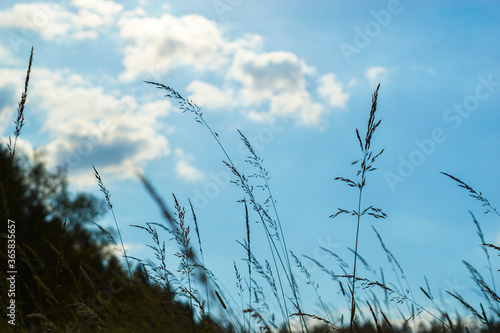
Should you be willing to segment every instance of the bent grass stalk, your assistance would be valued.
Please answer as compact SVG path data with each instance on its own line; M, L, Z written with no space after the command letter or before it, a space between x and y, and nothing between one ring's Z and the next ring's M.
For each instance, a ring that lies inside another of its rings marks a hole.
M258 156L247 138L243 134L242 132L238 130L242 140L247 148L250 154L247 160L247 162L256 168L260 172L254 176L264 179L264 183L263 187L267 190L268 196L267 202L271 202L276 219L276 225L279 230L280 235L276 232L276 236L282 240L280 243L283 255L286 260L286 262L291 281L292 291L297 302L301 301L297 294L297 287L294 276L292 270L290 260L288 253L289 253L285 239L282 226L276 206L276 202L270 188L269 182L270 178L267 171L264 167L262 158ZM267 214L267 211L264 211L266 216L270 219L272 218ZM295 305L299 312L301 307L299 305Z
M486 300L490 302L488 295L496 302L496 312L500 313L497 293L495 281L493 275L489 254L487 248L490 247L484 240L484 235L478 221L472 212L470 210L469 212L477 228L477 233L482 243L481 244L487 258L488 268L492 282L493 290L486 286L486 284L480 276L478 277L474 271L475 271L472 266L466 263L467 268L471 272L473 279L478 285L485 296ZM469 192L469 196L480 202L485 211L484 214L494 213L498 216L500 216L499 212L482 193L477 191L467 184L458 178L450 174L443 172L440 173L444 175L456 182L458 186ZM471 310L471 307L467 305L465 301L457 295L447 292L468 308L475 315L480 319L483 317L477 316L477 312ZM485 315L483 318L487 319Z
M278 282L280 286L283 302L279 302L280 306L284 306L286 316L285 320L291 332L291 328L288 319L289 316L286 303L287 298L284 293L282 281L278 263L279 261L294 296L295 302L292 302L299 312L302 313L300 302L296 289L294 280L291 274L291 267L289 263L288 253L281 255L271 233L268 228L266 221L272 221L266 210L258 203L254 196L252 188L248 183L248 179L238 171L232 160L222 144L217 133L213 131L204 118L201 109L194 102L184 98L177 91L170 87L156 82L146 81L145 82L155 86L159 89L165 90L167 92L165 96L166 97L178 100L180 108L183 112L192 112L195 116L195 121L206 127L221 149L227 160L224 162L227 166L237 178L236 185L240 186L248 196L262 223L270 248L273 261L277 274ZM304 318L301 315L301 325L308 331ZM286 257L286 264L283 260L283 257Z
M471 187L467 184L459 179L447 173L443 172L440 173L448 177L458 183L458 186L464 189L468 192L469 192L469 196L479 201L485 209L485 214L492 213L496 214L496 215L500 216L500 214L496 208L492 206L488 199L484 197L484 195L480 192L478 192Z
M257 155L250 142L239 129L238 132L242 140L250 154L245 161L258 170L258 173L251 175L251 177L262 178L264 182L264 185L257 185L267 191L268 197L265 202L265 204L270 201L272 204L273 210L276 217L276 221L273 220L266 209L261 208L264 216L268 221L269 224L275 231L274 235L281 247L282 254L286 261L289 277L290 275L289 281L293 295L296 303L292 302L298 312L301 313L302 306L300 303L300 298L298 294L298 290L293 273L290 262L289 252L287 246L281 223L272 192L269 183L270 177L267 171L263 165L263 159ZM307 330L307 326L302 316L300 316L302 328ZM285 302L285 308L288 313L286 306Z

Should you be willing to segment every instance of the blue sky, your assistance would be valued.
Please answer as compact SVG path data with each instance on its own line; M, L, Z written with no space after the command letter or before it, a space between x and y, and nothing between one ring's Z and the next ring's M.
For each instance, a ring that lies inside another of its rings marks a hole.
M383 120L374 137L374 150L385 149L368 181L363 203L383 208L388 220L362 220L359 252L376 269L383 266L389 279L395 280L371 225L375 226L405 271L416 298L431 307L418 291L426 275L434 291L455 289L473 299L473 286L462 260L470 261L487 277L486 264L468 209L475 213L489 243L499 244L499 216L483 215L481 207L439 171L449 172L483 193L495 206L498 196L500 78L498 24L499 5L495 2L359 1L355 3L336 1L147 1L62 1L1 3L0 10L0 133L4 141L12 133L16 107L21 92L31 45L35 53L24 128L19 145L28 152L43 148L49 165L68 164L72 188L99 194L91 166L96 165L112 195L112 202L131 256L150 257L148 237L129 225L161 220L157 208L132 173L139 167L170 203L173 192L185 205L190 197L197 211L207 264L232 291L234 287L233 259L243 269L243 249L234 241L245 236L243 207L237 202L244 194L227 181L232 177L222 163L224 155L206 129L195 122L193 115L180 113L175 102L163 98L164 93L142 82L146 79L167 84L198 104L233 159L238 162L244 172L251 172L236 129L240 129L252 142L270 174L273 191L290 250L316 258L334 270L337 264L318 251L319 246L329 247L350 263L353 255L346 248L354 246L355 221L348 217L328 218L339 208L355 208L356 192L333 180L336 176L354 177L355 169L349 164L360 156L354 129L365 131L373 92L380 81L378 116ZM308 266L330 303L342 307L336 285L313 266ZM264 259L266 243L258 224L253 225L256 252ZM304 296L310 309L315 309L313 296ZM450 310L460 306L445 296ZM110 215L99 223L111 226ZM494 268L499 260L492 253Z

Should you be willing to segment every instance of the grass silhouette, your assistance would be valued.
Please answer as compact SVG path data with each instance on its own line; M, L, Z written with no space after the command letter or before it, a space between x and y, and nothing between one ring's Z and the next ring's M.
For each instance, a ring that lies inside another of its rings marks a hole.
M103 228L78 230L92 246L85 252L67 221L61 219L47 223L43 219L34 225L25 224L19 232L28 234L35 227L42 244L50 252L40 251L42 245L25 243L20 237L17 244L18 259L30 276L30 280L20 281L19 307L17 315L20 319L17 328L8 325L4 315L0 321L0 332L187 332L409 332L466 332L471 331L494 332L500 330L500 297L497 292L491 258L492 253L500 254L500 247L487 242L478 218L470 212L486 260L487 280L476 267L481 263L463 262L480 293L481 301L478 307L454 290L445 290L469 315L460 314L440 305L427 280L419 290L433 308L426 308L414 296L402 267L376 228L371 227L395 276L395 281L389 281L381 268L379 273L360 254L361 241L359 237L362 220L368 217L384 220L387 216L382 209L366 204L365 190L369 174L376 170L375 163L385 149L374 150L374 136L381 122L376 116L380 85L376 87L372 97L366 132L355 131L361 153L360 159L350 163L357 168L355 177L335 177L341 182L357 191L357 200L352 208L339 208L329 217L336 218L342 215L355 216L356 230L351 259L346 260L328 248L320 248L338 266L328 267L314 258L294 253L285 240L286 221L281 220L270 184L270 175L262 159L244 134L238 130L239 136L247 152L246 162L251 168L251 174L244 174L231 156L216 131L210 127L200 107L166 84L147 81L153 86L165 93L167 98L177 101L181 110L188 113L209 132L224 156L223 164L232 175L232 183L243 192L241 219L246 231L244 238L238 241L244 252L246 268L242 270L233 260L235 280L238 295L233 295L206 265L197 213L190 200L183 204L174 194L169 201L163 199L155 189L160 185L151 183L144 174L136 175L161 212L163 221L132 225L139 231L147 233L151 241L147 246L153 250L154 258L136 258L128 255L110 199L112 191L106 187L97 169L93 170L105 204L112 214L126 266L122 268L117 258L104 252L109 244L115 244L113 232ZM32 48L23 92L18 106L13 140L1 152L2 181L0 185L4 221L20 209L9 200L17 187L24 186L19 179L22 171L16 145L25 121L25 108L33 59ZM332 280L328 287L344 297L349 320L344 321L343 309L332 309L304 260L310 261ZM454 175L442 172L484 207L486 213L500 216L497 210L485 196ZM304 286L298 283L300 277L309 285L320 306L317 313L307 310L303 303ZM256 238L266 239L267 256L257 255L254 250ZM165 239L171 239L177 248L172 259L168 257ZM7 291L6 271L2 269L0 286ZM7 263L6 246L1 246L0 257ZM110 241L91 242L98 234ZM257 187L266 195L263 201L256 192ZM271 309L271 301L278 305L275 314ZM254 226L255 219L262 226Z

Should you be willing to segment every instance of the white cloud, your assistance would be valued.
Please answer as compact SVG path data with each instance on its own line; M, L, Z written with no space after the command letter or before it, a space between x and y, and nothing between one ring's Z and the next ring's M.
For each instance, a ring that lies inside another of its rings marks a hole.
M278 116L294 117L297 123L308 126L317 126L321 124L324 116L327 111L322 104L313 101L307 86L309 76L314 74L315 70L291 52L271 52L257 53L247 50L240 50L236 55L226 78L239 82L242 86L238 93L242 104L253 107L247 114L248 118L256 121L267 122Z
M26 59L21 59L13 55L10 48L7 48L1 45L0 46L0 64L2 64L2 66L15 66L24 65L24 61L26 61L26 65L28 64L27 63Z
M36 34L40 34L44 39L49 40L65 41L69 38L82 39L94 39L98 37L100 32L100 28L107 26L113 23L118 13L124 9L122 5L112 1L96 0L85 1L83 0L74 0L70 5L64 7L54 2L38 2L21 4L17 4L10 8L0 11L0 27L17 28L21 29L17 38L31 39Z
M221 32L215 23L199 15L189 15L178 18L169 14L163 14L160 18L148 17L126 16L119 20L120 35L127 43L123 63L126 69L121 78L125 80L131 80L146 72L166 71L181 66L190 66L198 70L215 70L228 62L227 54L230 50L229 45L224 39Z
M334 73L330 73L322 76L318 79L318 93L322 98L328 102L330 106L334 107L343 108L345 107L350 97L350 93L344 92L344 83L338 80Z
M118 244L112 244L104 247L104 251L105 251L118 258L121 258L124 262L123 255L124 257L123 248L124 247L128 255L142 251L143 251L147 248L144 244L140 243L134 243L124 242L122 248L122 245L119 238L115 236L114 239ZM110 224L110 226L104 229L109 230L112 234L116 231L114 224Z
M134 80L149 73L158 81L161 74L177 68L185 68L217 75L220 83L216 86L210 81L194 80L186 88L191 93L188 97L204 108L214 110L228 108L242 112L249 119L264 122L281 115L294 118L296 123L309 126L317 126L324 123L325 116L330 110L323 104L341 108L345 107L350 95L344 91L344 84L331 73L321 76L317 82L318 95L325 100L324 104L312 96L308 86L316 80L314 69L292 52L262 52L263 38L252 33L230 41L217 23L199 15L174 16L170 14L163 14L156 17L147 17L141 7L124 12L122 4L109 0L74 0L65 7L40 3L20 4L0 12L0 26L21 27L35 18L38 12L45 9L49 19L37 29L44 38L54 40L83 39L96 39L105 31L117 31L124 51L122 61L125 69L118 78L123 81ZM47 113L47 123L41 128L55 137L72 135L96 126L104 120L100 117L118 104L130 103L132 111L122 115L127 123L139 108L135 100L127 100L118 93L105 91L103 87L91 85L85 78L66 71L55 71L37 83L41 107L45 110L54 110ZM139 113L137 124L161 117L161 109L169 111L171 104L142 106L144 113ZM132 135L134 142L143 141L149 142L146 138ZM113 123L121 123L115 115L104 117L113 119ZM154 128L157 122L144 124L145 128ZM159 130L153 129L149 135L156 137ZM75 149L60 142L55 146ZM145 134L145 130L138 128L137 133ZM70 111L79 116L74 118ZM124 130L132 132L132 127ZM110 145L114 139L108 138ZM0 116L6 115L6 110Z
M228 73L228 78L241 82L243 85L242 94L247 104L258 104L267 98L282 92L302 90L305 89L306 81L304 76L313 72L313 69L309 67L293 53L289 52L270 52L258 54L252 51L246 50L240 50L235 56L231 67Z
M33 118L37 116L43 121L40 131L47 133L49 142L46 146L48 161L50 165L68 164L71 178L81 184L91 180L88 170L93 163L103 172L109 172L118 177L132 177L134 167L140 167L149 161L169 154L170 150L167 138L163 134L165 127L160 120L167 115L172 106L168 100L146 102L139 105L132 96L118 97L80 76L71 73L67 70L55 71L35 67L32 71L27 107L31 104L37 107L30 108ZM21 89L23 74L18 70L0 69L0 90L7 85L14 84ZM10 108L16 108L13 100Z
M6 134L7 129L10 124L14 121L13 119L15 111L14 109L8 106L5 106L0 109L0 135Z
M190 164L189 162L193 157L187 154L180 148L175 148L175 154L178 161L175 168L177 175L182 179L189 182L193 182L198 181L205 178L205 174Z
M307 126L316 126L321 125L322 119L326 111L322 104L312 101L310 93L306 90L298 90L300 91L282 93L276 96L273 96L270 100L270 108L269 113L273 115L280 116L294 117L297 123Z
M195 101L198 106L209 109L214 110L231 106L236 104L236 101L234 99L234 91L231 89L222 90L208 83L197 80L191 82L187 88L187 90L193 93L187 97Z
M173 108L174 109L170 101L163 99L165 100L161 100L145 103L139 105L139 113L155 118L158 117L167 116L170 112Z
M365 72L365 76L369 81L371 85L377 85L381 82L386 80L388 75L389 71L387 68L379 66L372 66L374 67L369 67Z
M178 67L185 67L201 71L221 71L230 64L235 53L243 49L260 50L263 40L261 36L254 34L246 34L232 42L224 36L223 30L217 23L199 15L189 15L178 17L166 13L158 17L147 17L135 10L124 13L118 23L120 36L125 43L125 56L123 60L125 71L120 77L124 81L132 80L146 73L167 72Z
M0 26L18 28L22 29L21 32L24 38L31 38L34 34L39 33L46 39L50 40L67 35L71 29L71 13L62 10L60 5L55 4L39 2L38 3L16 4L10 9L0 11Z

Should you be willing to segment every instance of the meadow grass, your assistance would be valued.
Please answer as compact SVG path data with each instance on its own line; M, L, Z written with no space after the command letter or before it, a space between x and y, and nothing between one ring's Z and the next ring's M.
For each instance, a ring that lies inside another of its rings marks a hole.
M359 252L361 221L368 217L384 220L387 216L382 209L366 204L365 190L369 174L376 169L374 165L385 149L373 150L374 136L381 122L376 116L380 85L376 87L372 97L366 132L363 136L355 130L361 153L359 159L351 163L356 168L355 177L335 177L358 193L354 208L338 208L331 218L346 215L355 217L356 225L351 258L346 260L328 248L321 248L337 265L330 268L308 255L298 255L289 249L285 236L286 222L281 220L270 185L270 177L262 159L242 131L237 131L248 153L245 161L253 170L251 174L244 174L231 157L217 132L210 127L200 107L169 86L154 82L146 82L166 93L166 97L177 101L181 110L193 114L196 121L208 131L224 155L223 165L233 174L232 183L242 191L244 198L238 201L242 206L241 219L246 231L244 238L237 241L244 253L246 266L243 270L233 261L237 297L230 292L207 266L197 213L189 199L184 205L173 193L170 204L159 195L155 186L142 173L136 175L160 210L163 221L132 225L149 235L154 258L136 258L128 255L111 200L111 194L95 166L93 171L107 208L111 212L125 263L123 268L113 254L106 258L108 267L114 267L115 271L97 271L93 265L69 257L75 246L66 240L72 237L66 221L59 221L56 237L44 240L52 252L53 260L49 261L20 238L17 245L18 259L30 274L34 282L21 281L19 310L19 326L15 329L7 324L4 316L0 321L0 331L5 332L268 332L276 331L285 332L404 332L411 331L434 332L498 331L500 297L497 292L490 251L500 254L500 247L487 242L479 221L474 214L470 214L485 256L488 280L471 263L463 261L479 292L482 302L475 307L456 291L445 291L471 315L455 313L439 303L427 280L419 290L433 308L425 308L415 297L404 270L375 227L373 231L392 272L390 280L383 269L376 270ZM7 164L8 178L0 186L3 211L2 222L9 217L9 201L6 191L19 164L15 155L17 141L23 126L33 54L32 49L23 92L18 107L13 140L9 139ZM334 290L344 298L348 319L344 320L344 309L334 309L303 261L310 261L332 280L329 289ZM498 211L483 194L456 177L442 172L482 205L486 213L500 215ZM306 310L302 297L307 291L297 282L299 274L318 301L318 313ZM118 292L106 299L106 283L112 278L122 281ZM267 256L261 258L254 251L255 238L263 238L267 244ZM112 231L97 225L97 231L109 238L108 244L116 244ZM164 239L171 239L178 249L170 259ZM254 189L260 187L266 194L262 201ZM278 314L270 311L270 301L278 305ZM0 257L5 261L7 257L2 246ZM2 275L1 288L5 291L7 285Z

